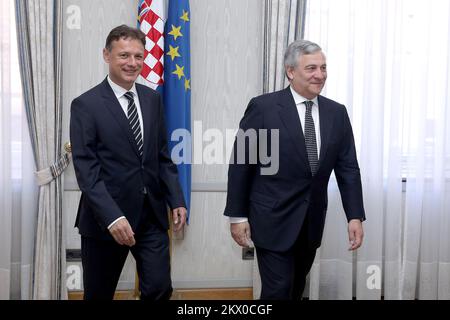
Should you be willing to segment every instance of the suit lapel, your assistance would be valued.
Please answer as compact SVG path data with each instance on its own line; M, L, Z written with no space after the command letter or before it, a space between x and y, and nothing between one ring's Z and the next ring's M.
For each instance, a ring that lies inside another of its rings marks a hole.
M279 112L280 117L286 128L298 154L307 167L309 168L309 163L307 157L305 141L296 105L288 86L285 90L281 91L281 96L278 104L283 107Z
M327 150L331 133L333 129L333 118L332 111L329 109L327 104L321 96L318 96L320 125L320 130L321 144L319 160L319 166L318 171L326 155Z
M137 91L143 119L144 135L143 143L144 141L143 150L143 161L148 153L148 150L151 139L150 141L150 135L151 121L152 117L151 112L152 108L151 107L150 108L151 104L148 93L147 95L146 95L138 84L136 84L136 87Z
M133 149L137 156L139 155L136 142L134 138L127 118L120 104L108 82L106 78L103 83L102 93L103 99L106 109L111 112L121 128L129 141Z

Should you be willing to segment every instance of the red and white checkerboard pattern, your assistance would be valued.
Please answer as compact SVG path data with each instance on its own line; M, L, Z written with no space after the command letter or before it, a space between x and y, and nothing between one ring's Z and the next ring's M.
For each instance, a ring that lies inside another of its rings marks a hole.
M164 11L163 0L144 0L139 9L139 14L140 30L146 34L146 42L143 68L141 72L141 76L148 81L150 86L154 88L163 84L164 64Z

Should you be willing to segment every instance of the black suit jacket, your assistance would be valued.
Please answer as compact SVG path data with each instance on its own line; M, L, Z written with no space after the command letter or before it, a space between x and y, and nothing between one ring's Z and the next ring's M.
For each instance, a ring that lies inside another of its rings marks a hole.
M224 215L232 217L248 217L253 241L257 247L275 251L285 251L292 247L301 229L304 219L308 215L308 235L309 245L313 248L320 247L327 209L327 187L331 173L334 169L340 191L344 209L348 220L356 218L364 220L365 216L363 205L361 183L352 130L348 115L344 106L322 96L318 97L320 123L321 149L319 159L319 166L316 176L312 176L306 151L305 141L297 109L289 87L283 90L253 98L250 102L240 123L240 129L268 129L269 135L271 129L279 129L279 171L272 175L261 175L260 169L265 166L260 160L255 164L238 164L236 160L236 141L233 158L234 162L229 165L227 202ZM247 143L246 153L251 148L258 148ZM269 140L269 151L274 142Z
M106 78L102 83L73 100L71 107L70 134L73 162L79 187L82 192L75 226L78 227L81 235L100 238L112 239L106 227L121 216L125 216L135 232L141 220L144 198L148 197L153 210L161 226L168 228L167 204L172 208L186 206L178 179L177 169L170 158L167 146L167 135L161 98L157 92L145 86L136 84L143 119L144 133L143 155L141 160L126 116ZM149 191L144 194L144 188Z

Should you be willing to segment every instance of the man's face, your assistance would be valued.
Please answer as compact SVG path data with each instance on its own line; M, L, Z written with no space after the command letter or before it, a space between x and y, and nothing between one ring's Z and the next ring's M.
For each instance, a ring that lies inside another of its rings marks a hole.
M323 88L327 77L326 62L325 55L320 51L315 53L306 55L301 55L298 59L297 66L294 68L287 68L286 72L290 80L293 89L302 96L308 99L312 99L319 95Z
M113 82L128 90L130 89L142 70L144 58L144 47L140 40L128 38L126 39L122 38L117 41L113 41L111 51L107 49L103 49L103 55L105 62L109 64L109 76Z

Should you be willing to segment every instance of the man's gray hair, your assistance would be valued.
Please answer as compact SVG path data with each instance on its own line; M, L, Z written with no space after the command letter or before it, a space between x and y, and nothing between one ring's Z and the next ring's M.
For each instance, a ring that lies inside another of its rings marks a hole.
M298 58L302 55L306 55L311 54L318 52L322 50L320 46L313 42L306 40L296 40L290 44L286 50L284 57L284 63L285 69L289 67L295 68L298 62Z

